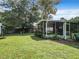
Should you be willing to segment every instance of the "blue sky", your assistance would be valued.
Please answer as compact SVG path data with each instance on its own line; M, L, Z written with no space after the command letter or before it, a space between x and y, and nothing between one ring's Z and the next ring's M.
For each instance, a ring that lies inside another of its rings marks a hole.
M75 17L78 16L79 16L79 0L61 0L59 4L56 6L58 10L55 16L54 15L54 19L58 19L57 20L61 18L62 17L67 18L65 19L70 19Z
M59 2L58 7L60 9L78 9L79 7L79 0L60 0L60 4Z

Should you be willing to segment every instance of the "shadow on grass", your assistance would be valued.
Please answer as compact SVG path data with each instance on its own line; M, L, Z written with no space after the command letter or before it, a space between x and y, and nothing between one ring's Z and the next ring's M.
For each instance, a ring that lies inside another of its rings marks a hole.
M46 39L34 36L31 36L32 39L37 41L44 40L48 40Z
M25 33L23 34L8 34L4 36L30 36L34 34L32 33Z
M72 40L51 40L57 42L58 43L66 45L71 46L75 48L79 49L79 42Z
M5 37L0 37L0 40L7 38Z
M31 36L32 39L37 41L46 40L50 40L54 42L55 42L66 45L71 46L71 47L79 49L79 42L72 40L66 40L62 39L58 40L49 39L45 39L34 36Z
M31 33L25 33L23 34L7 34L3 36L0 36L0 40L6 39L7 37L16 36L31 36L35 34Z
M7 38L4 36L4 35L0 35L0 40Z

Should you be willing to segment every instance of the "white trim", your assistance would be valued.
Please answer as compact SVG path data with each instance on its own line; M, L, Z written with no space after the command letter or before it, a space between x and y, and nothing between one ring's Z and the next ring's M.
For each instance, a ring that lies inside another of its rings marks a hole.
M56 26L56 21L55 24L55 35L57 31Z
M66 21L63 25L63 33L64 39L67 39L66 32Z
M70 25L71 25L69 21L69 36L71 32Z
M47 25L48 21L46 21L46 38L47 36L47 31L48 33L47 29Z
M64 20L51 20L47 19L49 20L43 19L39 21L35 24L38 24L42 22L43 21L50 21L61 22L67 22Z

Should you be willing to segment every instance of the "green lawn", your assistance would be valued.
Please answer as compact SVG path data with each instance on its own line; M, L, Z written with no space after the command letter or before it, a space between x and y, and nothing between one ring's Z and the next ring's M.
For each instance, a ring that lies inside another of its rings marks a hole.
M1 39L0 42L0 59L79 59L79 45L75 43L74 43L68 44L70 43L65 44L57 42L58 41L45 40L35 37L34 37L30 35L26 35L22 36L18 35L14 35L12 36L6 36L6 38L5 39Z

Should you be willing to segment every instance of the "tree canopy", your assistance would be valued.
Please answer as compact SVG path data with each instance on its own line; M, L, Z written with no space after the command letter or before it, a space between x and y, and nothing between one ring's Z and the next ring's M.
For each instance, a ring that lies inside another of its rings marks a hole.
M56 14L57 8L56 10L55 5L56 5L61 1L59 0L38 0L38 2L40 6L43 13L42 12L43 18L45 18L46 19L48 14L50 13L55 14Z
M75 23L79 23L79 17L75 17L73 18L72 18L68 21Z
M47 16L49 13L56 14L57 9L55 8L55 4L56 6L59 2L59 0L37 0L31 1L33 0L3 0L9 5L10 9L9 11L5 11L3 15L2 16L2 21L1 19L2 23L3 23L8 26L14 26L15 27L23 25L21 24L26 24L27 22L28 26L30 24L34 24L32 23L36 22L42 18L46 19L48 16ZM40 13L42 16L43 17L40 17ZM41 13L38 11L41 10Z

